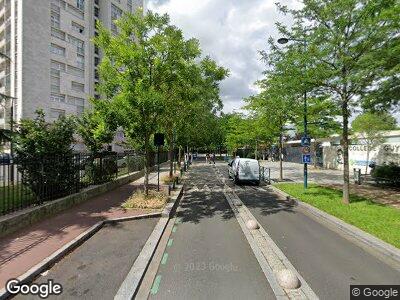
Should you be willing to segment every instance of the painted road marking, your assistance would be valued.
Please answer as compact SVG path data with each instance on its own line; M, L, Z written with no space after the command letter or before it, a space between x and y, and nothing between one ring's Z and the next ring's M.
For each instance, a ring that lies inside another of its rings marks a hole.
M168 243L167 244L168 247L171 247L173 243L173 239L169 239Z
M160 284L162 276L161 275L157 275L155 279L152 287L150 292L151 294L152 295L158 294L157 293L159 289Z
M162 258L161 264L164 265L165 265L168 259L168 253L164 253L163 257Z
M172 229L172 232L175 233L177 229L177 227L175 224Z

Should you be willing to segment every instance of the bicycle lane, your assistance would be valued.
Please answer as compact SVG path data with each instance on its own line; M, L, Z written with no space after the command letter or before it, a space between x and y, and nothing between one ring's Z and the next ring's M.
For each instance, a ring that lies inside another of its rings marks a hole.
M153 299L205 299L209 298L218 299L275 299L274 294L235 217L221 190L223 186L217 183L212 166L204 165L198 165L191 171L186 192L178 209L177 217L151 289L149 297Z

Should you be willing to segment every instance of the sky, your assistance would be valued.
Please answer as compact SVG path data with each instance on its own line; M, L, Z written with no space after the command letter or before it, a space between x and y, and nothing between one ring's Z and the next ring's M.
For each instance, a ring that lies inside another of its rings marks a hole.
M259 50L267 50L267 41L270 36L276 39L280 37L275 28L275 22L290 24L290 17L279 13L275 5L276 0L146 0L146 8L159 13L168 13L171 19L171 23L182 29L186 38L198 38L204 55L210 55L220 65L230 69L230 76L221 83L221 95L224 105L224 112L232 112L239 109L243 104L243 98L258 93L257 87L253 83L263 77L262 73L266 66L260 59ZM293 8L299 8L301 4L298 0L280 0L281 3ZM400 124L400 113L396 113L396 118Z
M224 104L224 112L231 112L238 109L243 105L243 98L257 93L255 81L262 78L262 72L266 67L260 59L259 50L266 50L269 36L277 37L274 23L278 21L286 23L290 21L287 17L279 13L275 6L275 0L147 0L147 9L161 13L169 13L172 23L182 29L186 38L198 38L204 55L209 55L221 65L230 70L230 76L221 83L221 98ZM289 6L299 5L293 0L281 1Z

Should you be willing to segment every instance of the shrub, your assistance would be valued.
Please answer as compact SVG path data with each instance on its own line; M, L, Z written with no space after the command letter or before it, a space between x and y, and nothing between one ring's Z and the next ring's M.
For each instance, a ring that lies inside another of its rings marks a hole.
M393 163L391 163L386 165L376 166L371 173L372 177L376 180L375 181L379 183L383 181L393 185L400 186L400 166Z
M127 156L126 161L128 172L132 172L142 170L144 167L144 159L142 156L138 156L134 155L136 156Z
M79 169L76 165L71 146L73 142L74 124L72 119L63 117L52 123L46 123L43 111L36 111L37 117L32 120L22 120L18 129L19 134L15 136L15 149L17 157L18 171L21 175L23 184L30 188L38 200L48 200L52 199L76 192L79 188Z
M90 184L99 184L110 181L117 175L118 171L117 161L117 157L111 155L109 156L103 155L96 158L92 158L87 161L85 168L85 173L86 181Z
M168 198L164 192L160 192L152 190L150 190L148 195L145 194L142 190L138 190L131 196L130 196L128 200L121 205L122 207L127 209L131 208L150 209L158 209L164 207L168 199Z

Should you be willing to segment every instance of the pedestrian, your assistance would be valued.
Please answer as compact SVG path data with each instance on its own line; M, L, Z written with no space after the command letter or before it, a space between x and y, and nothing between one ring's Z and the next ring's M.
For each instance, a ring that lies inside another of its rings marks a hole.
M209 158L209 154L207 152L206 157L206 165L208 162Z
M215 157L216 159L215 153L213 153L212 158L214 165L215 163Z

